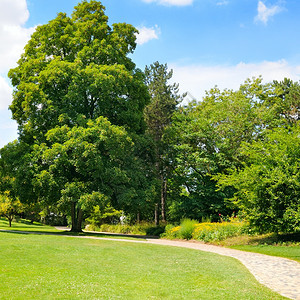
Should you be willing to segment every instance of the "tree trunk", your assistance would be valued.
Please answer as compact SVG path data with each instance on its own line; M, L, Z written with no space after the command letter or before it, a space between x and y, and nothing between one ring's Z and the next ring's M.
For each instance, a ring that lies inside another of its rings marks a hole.
M140 221L140 212L138 212L137 215L137 222L139 225Z
M155 226L158 226L159 224L158 209L158 204L155 204Z
M74 202L72 202L71 207L71 215L72 223L71 232L82 232L81 226L82 222L83 214L82 210L80 208L76 209L76 203Z
M167 188L167 182L164 178L162 174L161 177L161 214L162 222L166 222L166 210L165 206L166 204Z
M77 213L77 232L82 232L82 227L81 229L82 225L83 217L83 212L81 208L78 208Z
M8 217L9 225L9 227L12 227L12 221L13 217Z

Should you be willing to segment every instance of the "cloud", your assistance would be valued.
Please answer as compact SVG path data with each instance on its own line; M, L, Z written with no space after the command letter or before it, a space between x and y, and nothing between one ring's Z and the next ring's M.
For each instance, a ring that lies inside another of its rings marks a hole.
M11 119L11 114L8 109L8 107L11 103L12 99L12 89L6 76L9 69L15 67L18 60L23 51L24 47L29 39L35 28L26 28L25 24L29 17L29 13L26 0L0 0L0 134L0 147L17 138L17 123Z
M0 3L0 68L0 74L6 74L10 68L15 66L18 59L19 59L25 45L29 39L35 28L25 28L24 25L28 19L29 15L26 0L1 0Z
M229 1L223 0L218 2L217 1L216 5L221 6L228 5L229 3Z
M153 39L158 39L159 33L160 35L160 30L158 26L156 24L155 27L151 27L149 28L144 26L136 28L139 30L139 33L136 35L137 39L136 41L138 45L140 45L144 44Z
M1 148L8 143L18 138L17 127L17 123L11 119L11 114L7 111L1 111L0 109L0 133L1 131L0 138L0 148Z
M172 6L185 6L190 5L195 1L193 0L142 0L143 2L150 3L156 3L161 5Z
M264 82L270 82L274 80L282 80L286 77L296 81L300 81L300 65L296 66L288 64L285 60L280 60L274 62L268 61L264 61L260 63L244 63L242 62L236 65L225 65L209 66L197 65L181 66L174 64L170 64L169 67L174 70L173 76L173 80L179 84L181 93L188 92L198 100L201 100L205 93L216 85L222 90L226 88L229 89L238 89L240 85L248 78L263 76Z
M257 11L258 13L256 17L255 18L255 22L261 22L265 24L268 22L269 18L279 13L282 9L280 6L276 5L272 6L268 8L262 1L259 1L258 4Z
M7 109L10 104L11 104L12 96L12 89L7 82L4 77L0 76L0 110L2 110Z

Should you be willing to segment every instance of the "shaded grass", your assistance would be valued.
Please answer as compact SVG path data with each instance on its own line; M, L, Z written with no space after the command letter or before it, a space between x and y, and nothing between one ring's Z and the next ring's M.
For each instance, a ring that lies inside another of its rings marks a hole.
M90 239L81 239L61 236L39 235L29 235L0 232L0 298L17 299L231 299L285 299L259 284L243 265L235 259L190 249L153 245Z
M0 218L0 229L8 230L21 231L26 231L41 232L58 233L62 232L58 230L51 226L44 225L40 223L35 222L31 223L30 221L25 220L21 220L18 222L12 222L12 226L10 228L8 225L8 221L4 220L5 219Z
M127 239L145 239L145 237L140 236L111 234L91 232L84 232L76 233L68 231L59 230L54 227L46 225L36 222L31 223L30 221L25 220L21 220L18 222L13 222L11 227L8 226L8 221L0 218L0 230L12 231L16 231L22 233L26 232L34 234L54 234L58 235L79 236L86 236L106 238Z

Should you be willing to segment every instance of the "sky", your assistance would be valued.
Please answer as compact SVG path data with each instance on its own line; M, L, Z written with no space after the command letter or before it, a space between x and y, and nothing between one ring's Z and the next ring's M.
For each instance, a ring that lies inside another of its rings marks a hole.
M106 13L109 18L109 24L124 22L131 24L139 30L137 37L137 47L132 57L137 66L143 70L145 66L157 61L163 64L167 63L169 68L173 70L173 81L179 83L181 93L189 91L189 97L201 101L206 91L217 85L221 89L236 89L248 78L262 76L265 82L284 79L286 77L296 81L300 81L300 0L102 0L102 4L106 7ZM46 23L56 17L57 13L64 12L70 15L79 0L0 0L0 148L17 138L17 123L11 119L11 113L8 108L12 100L12 87L7 75L9 69L15 67L24 47L37 26Z

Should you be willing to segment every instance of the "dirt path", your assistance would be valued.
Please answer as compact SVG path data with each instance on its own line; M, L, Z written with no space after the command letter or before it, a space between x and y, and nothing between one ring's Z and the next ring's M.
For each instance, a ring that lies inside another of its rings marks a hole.
M155 239L149 238L142 240L134 239L136 240L99 237L91 236L75 236L80 238L103 239L124 242L151 244L170 246L181 247L210 252L235 258L242 262L260 283L275 291L283 296L291 299L300 300L300 265L298 262L283 258L248 252L210 245L204 244L198 242L176 241L160 239ZM29 234L37 234L33 232L25 232ZM64 235L70 237L75 237L68 235ZM51 233L52 235L56 233Z

